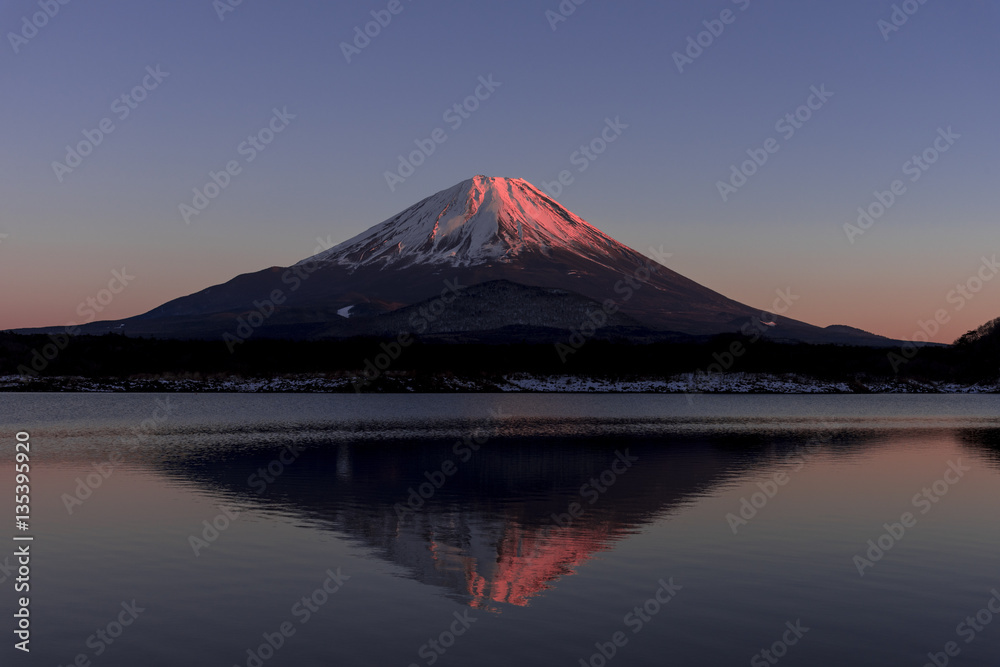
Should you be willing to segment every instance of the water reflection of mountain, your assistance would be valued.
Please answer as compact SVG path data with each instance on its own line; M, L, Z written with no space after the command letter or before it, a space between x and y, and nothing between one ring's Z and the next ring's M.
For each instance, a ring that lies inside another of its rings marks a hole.
M217 494L232 502L283 513L298 521L359 541L418 581L445 589L451 597L476 607L495 609L499 603L522 605L599 552L613 548L615 542L726 482L795 443L794 436L783 436L785 443L748 435L736 446L731 435L676 438L596 438L491 439L477 452L456 453L454 440L417 440L355 444L311 444L260 496L250 487L249 477L276 459L283 446L272 442L190 455L162 460L158 464L168 476ZM412 492L428 481L424 472L441 471L445 461L453 461L457 470L425 501ZM619 452L637 458L630 468L618 462L614 482L605 487ZM575 501L583 510L579 518L569 520L568 512ZM410 498L424 501L414 512L405 509Z
M999 469L1000 469L1000 429L994 428L982 428L980 429L963 429L958 432L959 441L964 445Z

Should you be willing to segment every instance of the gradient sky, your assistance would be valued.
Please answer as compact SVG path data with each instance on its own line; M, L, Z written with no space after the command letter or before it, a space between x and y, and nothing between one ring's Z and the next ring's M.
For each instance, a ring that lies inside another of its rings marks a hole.
M587 0L553 30L545 11L558 11L559 1L401 0L403 10L348 64L340 46L390 1L245 0L221 19L212 0L69 2L15 53L9 34L39 9L38 0L10 0L1 7L0 130L0 328L58 325L81 320L76 307L99 292L122 266L136 278L101 314L101 319L126 317L241 274L306 258L322 239L343 241L423 198L476 174L525 178L541 187L569 168L576 178L558 200L601 230L644 253L651 245L671 253L670 268L746 304L769 308L777 289L790 288L799 298L787 316L821 325L842 323L907 340L941 308L949 318L935 339L946 342L1000 314L1000 275L961 307L947 295L999 251L1000 133L997 129L1000 8L993 0L927 0L887 41L877 25L894 11L890 1L784 2L733 0L650 2ZM243 169L205 211L186 225L177 208L232 159ZM412 176L391 192L383 174L439 126L449 136ZM908 191L851 245L843 227L897 178ZM773 136L781 149L724 203L716 184ZM116 128L60 183L51 166L106 117ZM267 125L275 106L298 116L251 164L237 152L240 142ZM630 126L583 174L571 162L572 153L598 136L609 116ZM903 163L932 145L941 127L962 135L915 184L903 172ZM473 93L482 75L502 85L454 132L443 119L444 110ZM673 56L726 9L735 20L681 73ZM812 86L824 86L835 94L787 141L774 123L807 101ZM170 75L122 121L111 105L156 65Z

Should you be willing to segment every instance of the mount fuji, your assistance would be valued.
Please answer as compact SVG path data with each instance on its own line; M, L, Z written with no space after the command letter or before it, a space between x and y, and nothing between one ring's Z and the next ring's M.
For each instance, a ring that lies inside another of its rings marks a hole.
M238 322L255 337L308 339L339 338L361 335L394 335L401 331L432 335L499 336L505 331L560 340L600 309L605 315L598 328L634 339L664 334L702 336L752 329L771 339L862 345L886 345L889 340L846 326L820 328L736 302L683 276L601 232L523 179L476 176L431 196L358 235L289 267L270 267L168 302L142 315L114 322L96 322L80 327L83 333L117 332L169 338L215 338L234 333Z

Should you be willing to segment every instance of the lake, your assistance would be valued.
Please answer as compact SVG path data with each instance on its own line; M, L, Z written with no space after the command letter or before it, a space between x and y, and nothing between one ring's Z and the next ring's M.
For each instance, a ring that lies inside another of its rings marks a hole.
M0 394L3 509L13 511L15 433L31 435L31 530L19 534L10 520L7 535L31 535L0 554L5 665L196 666L348 665L373 666L785 665L824 666L945 665L996 667L1000 650L1000 396L290 395ZM30 543L30 655L14 650L16 561L13 549Z

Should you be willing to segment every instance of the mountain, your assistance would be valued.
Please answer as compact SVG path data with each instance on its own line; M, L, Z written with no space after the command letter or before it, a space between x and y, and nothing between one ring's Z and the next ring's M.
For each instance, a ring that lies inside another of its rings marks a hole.
M419 431L395 438L378 436L377 447L363 446L378 435L360 419L350 428L325 431L323 444L302 445L301 459L284 471L278 487L263 495L254 493L245 480L275 457L274 443L249 433L239 458L170 454L157 458L154 469L179 483L207 490L234 503L263 512L279 512L321 533L328 531L364 547L369 557L391 564L398 575L437 589L460 604L500 611L503 605L526 606L576 572L577 568L660 518L681 511L688 504L760 464L770 446L791 452L792 440L775 434L768 443L746 441L742 457L728 456L724 436L709 432L692 435L670 432L678 447L664 448L653 439L608 428L609 434L599 434L602 427L570 420L513 426L482 421L432 424L440 439L422 438ZM471 427L490 442L467 461L439 492L412 511L409 499L429 461L454 459L453 442L467 436ZM643 461L628 471L628 482L610 486L600 501L568 522L567 506L579 498L580 485L599 476L623 449ZM851 432L840 445L855 448L876 436ZM537 493L543 479L545 495Z
M605 264L615 264L623 260L641 263L647 260L571 213L525 180L478 176L427 198L392 218L343 243L302 262L321 261L355 270L363 267L394 268L400 269L417 265L436 265L454 267L518 263L537 255L551 259L557 253Z
M1000 318L996 318L961 336L954 342L954 349L965 369L963 380L977 382L984 382L995 381L1000 367Z
M169 302L142 315L116 322L93 323L82 328L87 334L122 329L126 334L208 339L234 332L239 321L249 322L252 335L262 337L321 338L379 334L409 330L416 334L479 332L517 327L549 332L549 337L560 339L592 320L597 329L624 327L627 331L670 332L700 336L745 330L773 339L884 346L892 341L849 327L820 328L736 302L679 274L611 238L523 179L477 176L424 199L395 216L342 243L289 267L275 267L249 274ZM468 290L494 282L491 289ZM418 315L424 307L432 318ZM462 306L448 307L457 298Z

